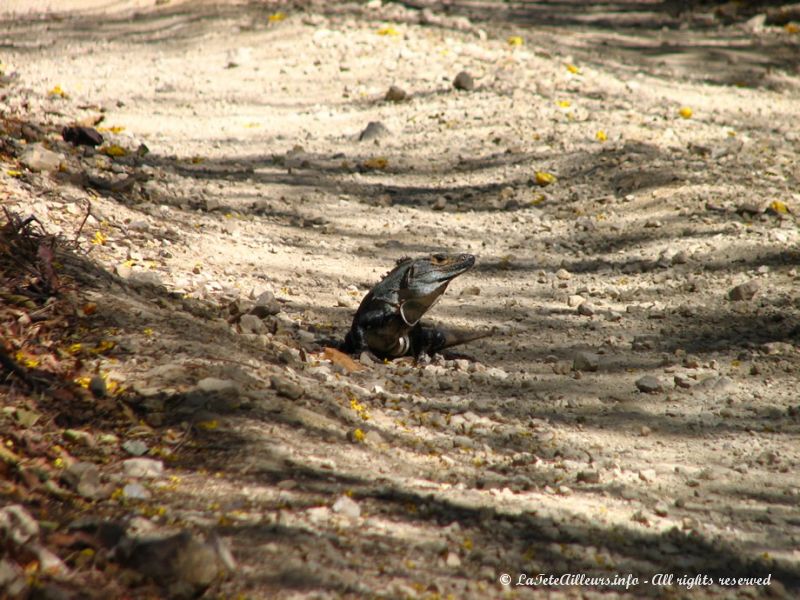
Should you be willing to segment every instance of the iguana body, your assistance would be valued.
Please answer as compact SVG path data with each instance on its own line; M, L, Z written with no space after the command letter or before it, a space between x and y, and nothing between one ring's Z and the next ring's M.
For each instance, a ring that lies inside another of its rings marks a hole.
M421 325L420 320L436 302L454 278L470 269L475 264L475 256L468 254L434 254L427 257L413 259L409 258L401 259L397 264L363 299L354 316L351 328L345 339L343 350L352 353L358 353L367 350L382 358L391 358L410 355L417 357L424 353L432 354L448 347L483 337L488 334L459 334Z

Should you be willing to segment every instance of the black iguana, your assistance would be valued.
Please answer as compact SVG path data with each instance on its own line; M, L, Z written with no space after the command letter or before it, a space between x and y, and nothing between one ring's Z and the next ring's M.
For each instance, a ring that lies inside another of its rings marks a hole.
M432 354L446 348L484 337L490 333L460 333L423 326L419 321L445 291L449 282L474 266L475 258L472 254L438 254L415 259L403 257L396 265L363 299L353 318L352 324L341 350L354 354L367 350L382 358L392 358L411 355L417 358L423 354Z

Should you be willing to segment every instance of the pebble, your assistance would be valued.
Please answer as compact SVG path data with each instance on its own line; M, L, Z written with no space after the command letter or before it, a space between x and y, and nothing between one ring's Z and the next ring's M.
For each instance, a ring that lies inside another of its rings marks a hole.
M453 87L458 90L467 91L471 91L474 89L475 85L472 75L465 71L461 71L457 75L453 81Z
M570 295L567 300L568 307L572 308L576 308L582 304L586 300L583 296L575 294L577 295Z
M450 551L452 552L448 552L445 562L446 566L452 568L456 568L461 566L461 560L457 553Z
M0 508L0 539L8 540L19 546L25 544L39 535L39 524L21 504L15 504Z
M172 535L150 534L134 539L128 539L117 547L116 554L125 566L137 570L143 577L152 579L164 588L167 597L180 598L197 597L226 570L233 566L232 557L215 535L209 543L188 531L182 531Z
M577 473L576 480L578 483L595 484L600 483L600 475L599 471L595 470L584 470Z
M133 458L124 460L122 464L125 477L146 478L157 478L162 476L164 468L162 461L148 458Z
M694 384L693 380L689 377L683 374L675 374L673 379L675 386L681 388L686 389L691 388Z
M346 495L342 495L333 503L332 510L335 512L351 519L358 519L361 515L361 509L357 502L356 502Z
M267 333L268 328L262 319L254 314L246 314L241 316L239 323L240 328L243 334L262 334Z
M238 385L234 380L216 378L212 377L206 377L197 382L196 388L202 392L211 393L229 393L233 392L238 393Z
M281 310L281 304L275 299L274 294L270 291L264 291L255 298L253 307L249 312L251 314L263 319L264 318L278 314Z
M430 207L432 208L430 209L440 211L445 209L447 205L447 199L443 196L439 195Z
M90 379L89 386L89 390L91 391L95 398L105 398L107 391L107 387L105 379L99 375L95 375Z
M123 496L128 499L142 500L146 500L150 498L151 494L142 484L133 482L135 483L129 483L124 486L122 490Z
M302 397L304 393L303 387L284 377L275 375L271 377L271 385L276 391L278 395L294 400L296 400Z
M656 393L663 390L663 384L658 378L650 375L646 375L636 380L635 384L638 390L644 393Z
M639 479L645 482L652 482L656 480L657 475L654 469L646 469L638 471L638 475Z
M577 314L584 316L592 316L596 314L596 309L594 305L587 301L583 301L577 308Z
M556 271L555 275L558 279L563 280L567 280L571 279L572 275L570 272L563 268L561 268Z
M689 257L688 253L684 250L680 250L672 256L671 261L673 265L686 264L688 261Z
M406 91L399 87L392 84L385 94L385 100L391 102L400 102L406 99L407 95Z
M115 272L120 278L125 279L129 279L133 272L132 267L128 265L124 264L118 264L115 268Z
M109 497L112 490L107 486L102 486L101 481L100 472L98 468L95 464L87 462L76 462L64 470L61 474L61 480L81 496L88 499L99 499Z
M760 286L759 282L756 280L751 280L736 286L728 292L728 296L731 301L743 301L752 299L759 290Z
M365 129L359 134L359 141L370 141L389 136L391 132L382 123L377 121L372 122L369 122Z
M593 372L598 370L600 357L596 354L591 352L581 351L575 354L573 362L573 371L582 371Z
M92 448L95 444L94 436L90 433L82 430L68 429L63 432L64 439L70 441L79 443Z
M149 448L145 443L139 440L130 440L122 443L122 449L129 453L130 455L135 456L141 456L147 453Z
M57 170L65 159L64 155L59 153L54 152L46 148L40 143L36 143L26 147L19 157L20 162L32 171L53 171Z

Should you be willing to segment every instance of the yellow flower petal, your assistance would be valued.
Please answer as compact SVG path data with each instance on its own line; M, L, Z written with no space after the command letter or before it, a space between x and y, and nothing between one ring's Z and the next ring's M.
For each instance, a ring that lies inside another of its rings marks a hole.
M547 172L537 171L535 174L535 183L540 186L545 186L549 185L553 183L557 180L555 176Z
M681 117L685 119L690 119L693 115L693 110L689 107L684 107L680 108L678 112Z

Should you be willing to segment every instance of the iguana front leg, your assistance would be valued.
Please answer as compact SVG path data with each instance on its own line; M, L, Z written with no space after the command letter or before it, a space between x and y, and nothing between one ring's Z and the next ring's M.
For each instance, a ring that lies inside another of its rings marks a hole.
M395 316L395 312L389 305L384 305L383 307L370 310L361 314L352 324L351 328L346 335L343 350L351 354L359 354L365 351L371 351L366 338L368 330L382 328Z

